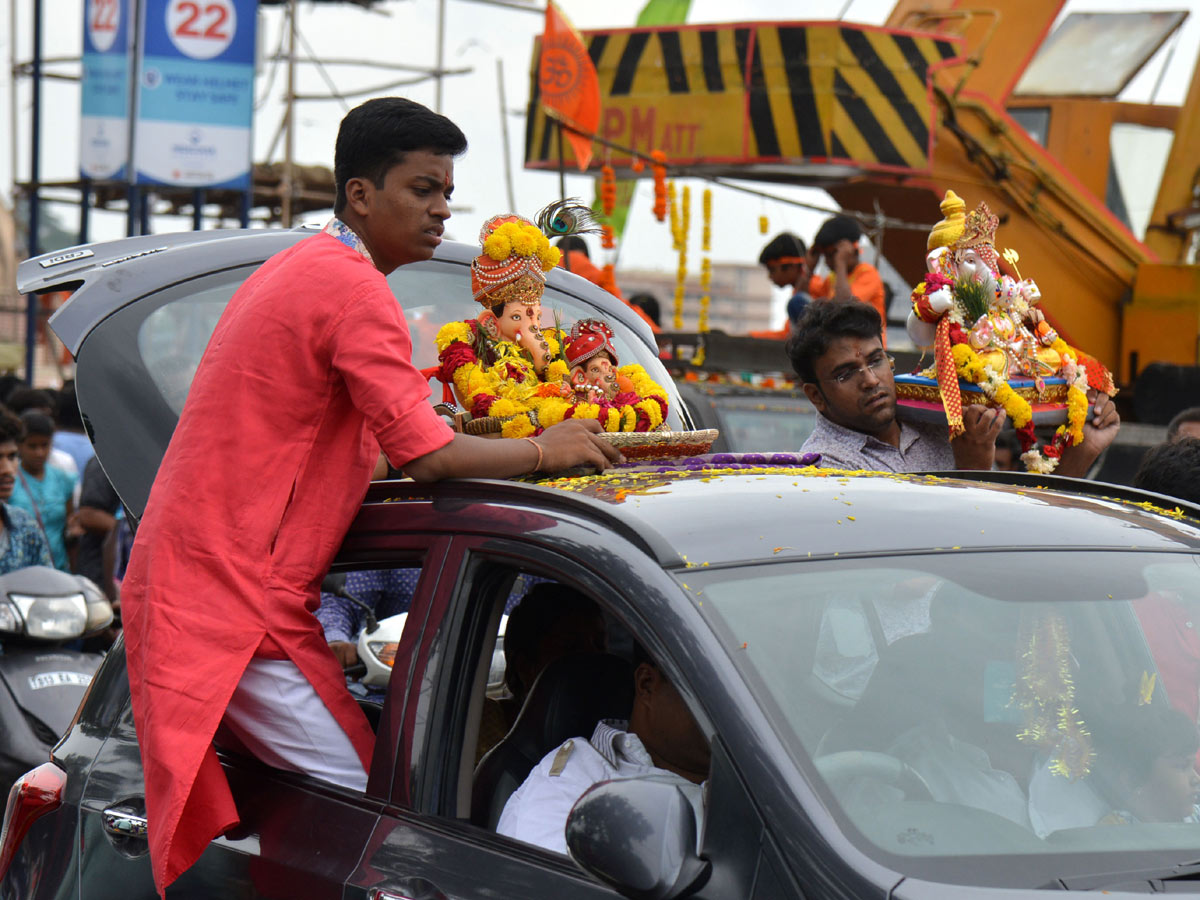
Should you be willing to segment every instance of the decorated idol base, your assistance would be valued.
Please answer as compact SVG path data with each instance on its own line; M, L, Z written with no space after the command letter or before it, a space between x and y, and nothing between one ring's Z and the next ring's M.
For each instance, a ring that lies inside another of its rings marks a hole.
M686 431L628 432L603 432L598 436L610 443L620 451L628 461L638 460L673 459L700 456L710 452L712 445L719 435L719 430L714 429Z
M905 421L939 424L948 424L936 379L915 375L897 375L894 379L896 389L898 414ZM1014 377L1008 383L1018 395L1028 401L1032 409L1034 426L1060 426L1067 421L1066 401L1068 384L1062 377L1043 378L1044 390L1040 397L1033 379ZM979 386L960 379L959 384L963 408L973 405L987 405L989 401Z

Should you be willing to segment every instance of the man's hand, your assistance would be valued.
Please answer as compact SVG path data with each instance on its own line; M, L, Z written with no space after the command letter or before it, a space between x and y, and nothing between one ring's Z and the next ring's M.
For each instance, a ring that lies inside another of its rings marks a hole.
M333 653L340 666L345 669L358 663L359 659L356 646L354 643L346 641L331 641L328 646Z
M534 439L542 448L542 460L538 471L555 472L576 467L585 466L601 470L606 469L615 463L623 462L624 458L613 445L599 436L603 429L595 419L568 419L546 429L541 435Z
M1091 416L1084 424L1083 439L1080 444L1066 448L1063 453L1055 474L1083 478L1101 453L1111 445L1120 429L1120 419L1114 403L1108 395L1098 392L1089 397L1093 407Z
M956 468L960 470L978 469L989 470L993 467L995 454L995 441L1000 432L1006 417L1004 410L988 408L977 404L970 404L963 409L964 433L950 442L954 455Z

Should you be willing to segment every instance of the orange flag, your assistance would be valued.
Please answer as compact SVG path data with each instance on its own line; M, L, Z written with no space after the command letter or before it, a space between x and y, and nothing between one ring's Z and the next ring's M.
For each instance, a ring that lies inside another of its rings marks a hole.
M550 0L547 4L539 70L539 86L542 104L552 118L557 118L581 132L564 129L564 135L573 148L580 170L586 170L593 156L591 136L597 132L600 113L600 94L596 71L581 37L554 2Z

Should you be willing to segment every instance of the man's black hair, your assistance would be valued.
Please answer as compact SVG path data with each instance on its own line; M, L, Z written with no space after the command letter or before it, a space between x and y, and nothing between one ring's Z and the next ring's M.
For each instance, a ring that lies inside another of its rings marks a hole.
M55 418L59 428L79 432L85 431L78 405L76 390L74 380L65 382L59 393L57 408L55 414Z
M839 215L829 219L821 226L813 240L813 247L818 250L831 247L843 239L855 244L862 237L862 228L856 219L848 216Z
M1138 787L1150 778L1155 761L1162 756L1185 757L1194 756L1200 746L1200 735L1195 724L1182 712L1155 698L1155 703L1140 705L1125 704L1111 709L1100 709L1087 720L1094 726L1098 763L1103 759L1104 771L1100 772L1102 783L1118 772L1122 772Z
M466 136L452 121L420 104L405 98L387 97L369 100L348 112L340 124L335 147L334 174L336 187L335 214L340 214L347 203L345 187L350 178L364 178L381 188L389 170L403 161L406 153L425 149L439 155L460 156L467 148Z
M1180 427L1186 423L1200 423L1200 406L1196 406L1184 409L1175 415L1170 421L1167 427L1166 440L1171 441L1177 437Z
M661 322L660 318L661 312L659 303L656 297L648 293L638 293L629 298L628 303L643 310L656 325L661 327Z
M791 232L784 232L775 236L762 250L758 260L759 264L763 265L778 259L790 257L804 258L807 254L807 248L803 240Z
M569 235L561 238L557 243L557 247L564 255L570 251L578 251L583 253L585 257L590 259L590 255L586 241L581 237L577 235Z
M55 400L49 391L25 387L21 387L12 391L6 400L6 404L12 412L19 415L30 409L54 409L56 405Z
M504 637L504 649L507 660L511 661L521 656L528 658L536 656L540 640L563 619L573 615L601 614L598 606L588 597L570 586L555 582L542 582L531 587L509 614ZM505 681L514 696L522 696L533 686L521 684L517 667L511 664L506 667Z
M54 422L52 418L40 412L31 409L21 414L20 419L23 426L25 438L36 436L53 437L55 430Z
M6 407L0 406L0 444L11 442L19 443L24 435L24 427L20 418Z
M878 312L869 304L853 299L846 301L829 300L811 303L785 347L795 371L805 383L816 383L815 363L829 348L836 339L846 337L869 339L882 337L882 323Z
M1133 479L1134 487L1181 499L1193 503L1200 504L1200 438L1181 436L1154 446L1145 454Z

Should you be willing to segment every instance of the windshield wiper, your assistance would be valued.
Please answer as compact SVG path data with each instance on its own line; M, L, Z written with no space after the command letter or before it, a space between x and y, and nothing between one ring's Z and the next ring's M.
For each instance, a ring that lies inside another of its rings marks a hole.
M1167 867L1136 870L1127 870L1079 875L1056 879L1042 886L1042 889L1126 891L1131 892L1161 892L1162 887L1156 887L1155 883L1194 880L1200 880L1200 859Z

